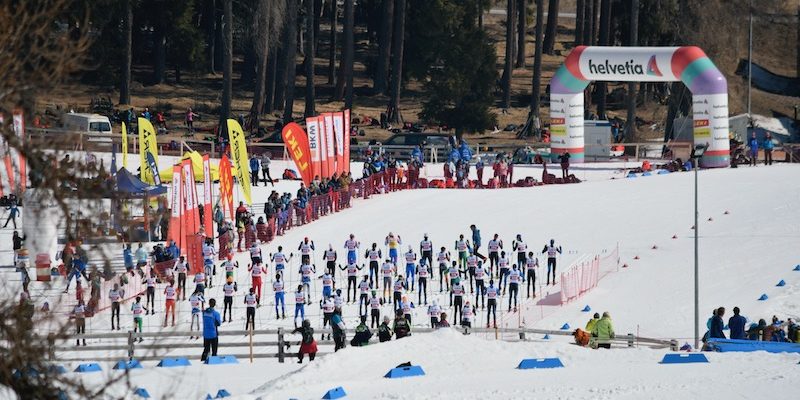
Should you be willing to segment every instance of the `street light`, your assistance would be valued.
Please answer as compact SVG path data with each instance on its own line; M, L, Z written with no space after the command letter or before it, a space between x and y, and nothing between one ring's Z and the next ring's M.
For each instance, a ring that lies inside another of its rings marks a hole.
M694 315L694 336L695 340L694 347L698 350L700 341L699 330L699 322L700 320L699 311L699 243L698 239L699 235L698 190L698 172L700 160L708 148L708 143L705 144L695 145L690 156L694 161L694 225Z

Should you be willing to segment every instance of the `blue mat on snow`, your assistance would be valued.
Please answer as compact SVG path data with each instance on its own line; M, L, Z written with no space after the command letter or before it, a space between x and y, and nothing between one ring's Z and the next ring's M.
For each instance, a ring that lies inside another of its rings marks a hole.
M420 376L425 375L424 370L419 366L413 365L411 366L394 368L385 374L384 378L399 378L415 376Z
M699 353L675 353L671 354L665 354L660 364L676 364L699 363L707 363L709 362L705 354Z
M742 352L765 351L771 353L800 353L800 344L796 343L782 342L769 342L748 340L730 339L710 339L708 343L717 351L722 352Z
M559 358L543 358L541 359L523 359L519 364L517 368L520 369L539 369L560 368L565 367Z

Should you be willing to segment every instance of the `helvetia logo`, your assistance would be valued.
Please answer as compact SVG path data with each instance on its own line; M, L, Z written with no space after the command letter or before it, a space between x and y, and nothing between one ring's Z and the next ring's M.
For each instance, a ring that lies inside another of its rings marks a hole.
M644 75L645 73L643 66L634 62L634 60L626 61L625 63L613 64L607 60L602 63L596 63L589 58L588 63L589 72L592 74L605 74L628 75Z
M657 65L656 60L656 56L652 55L648 62L647 69L647 74L650 75L659 77L663 76Z

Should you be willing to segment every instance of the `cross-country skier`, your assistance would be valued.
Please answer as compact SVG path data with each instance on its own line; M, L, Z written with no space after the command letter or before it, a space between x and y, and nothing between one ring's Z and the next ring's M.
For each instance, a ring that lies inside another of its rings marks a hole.
M333 276L327 271L322 275L317 278L322 280L322 299L332 296L333 292L334 280Z
M517 265L521 267L525 265L527 245L523 240L521 234L517 234L516 239L512 244L512 249L517 252Z
M246 319L245 330L251 329L255 330L255 314L257 303L257 299L254 288L252 286L244 297L244 303L246 306Z
M326 271L331 275L335 275L336 263L338 257L337 253L333 248L331 244L329 244L329 248L325 251L323 257L326 264Z
M510 261L506 255L505 251L502 251L498 263L499 272L498 287L501 288L503 293L505 293L508 280L508 275L510 270L509 265L510 265Z
M383 278L383 287L382 298L385 303L387 299L387 293L391 293L392 283L392 276L395 270L395 266L390 259L386 259L386 261L382 264L381 269L381 274Z
M303 284L298 285L296 292L294 293L295 297L294 325L297 327L297 318L299 314L303 321L305 317L304 307L306 300L305 293L304 295Z
M347 263L357 263L357 253L360 247L360 243L355 238L354 234L350 233L348 241L347 239L344 244L344 248L347 249Z
M431 273L430 269L425 258L422 258L417 268L416 273L418 277L419 282L418 289L418 303L422 304L427 305L427 286L428 278ZM424 303L422 299L424 294Z
M457 318L462 311L463 302L463 298L465 291L464 286L460 283L460 278L456 278L451 286L451 303L454 308L453 314L454 320L454 325L458 323L459 319Z
M307 304L311 305L311 289L310 287L312 274L316 272L315 270L315 266L304 263L301 266L299 272L301 276L301 286L305 291L307 300Z
M399 246L403 243L399 235L395 236L391 231L385 239L385 245L388 246L389 252L389 257L393 264L397 267L398 258L398 254Z
M498 296L499 292L499 288L494 286L494 280L490 279L489 281L489 285L486 290L488 300L487 319L487 328L491 327L490 326L490 319L493 318L494 322L493 327L497 327L496 317L497 301Z
M427 233L425 233L423 239L420 243L420 255L421 253L420 260L428 260L426 265L431 266L433 265L433 256L432 252L433 247L432 243L429 239Z
M358 271L362 269L364 265L360 266L354 263L353 264L349 264L345 267L340 266L340 269L347 271L348 284L347 285L347 301L348 305L351 302L350 297L351 288L352 288L353 298L353 302L357 301L357 295L356 297L357 289L357 283Z
M300 251L301 257L301 264L311 264L311 254L315 249L314 241L310 241L308 237L305 237L298 247L298 251Z
M450 253L444 248L446 247L441 247L441 249L437 256L438 267L440 283L440 288L439 293L443 292L445 287L449 290L448 265L450 261Z
M282 246L278 246L278 251L271 255L271 261L275 263L276 272L284 273L282 271L284 270L286 265L292 258L292 254L287 258L282 251L283 250Z
M248 265L248 272L250 272L252 282L252 286L255 290L257 302L260 306L260 301L262 290L262 274L267 274L267 268L260 263L252 265Z
M371 287L368 279L368 275L364 275L363 280L359 283L358 287L359 291L359 314L360 316L364 315L365 317L368 307L369 295L369 291ZM362 313L362 304L364 311Z
M409 245L408 250L404 255L405 260L406 264L406 269L407 287L410 287L412 292L414 291L415 265L417 259L417 255L414 252L411 246Z
M430 319L431 324L431 328L436 328L439 322L439 318L441 310L436 300L434 300L432 304L428 308L428 315Z
M561 246L555 246L554 239L551 239L549 243L545 245L542 251L542 254L547 253L547 284L550 285L550 275L552 270L553 284L554 286L556 283L556 261L557 253L561 255L562 251Z
M377 244L373 242L370 249L366 250L365 254L365 258L369 261L369 276L370 284L376 287L378 286L379 268L379 263L383 256L381 250L377 248Z
M234 295L238 288L232 278L228 278L222 288L224 296L223 299L223 309L222 322L226 322L226 312L227 314L227 321L232 323L232 311ZM251 287L253 290L253 294L255 291L255 286Z
M274 280L272 285L273 287L275 299L275 303L276 319L279 318L285 319L285 302L284 283L281 278L281 274L277 273ZM278 317L279 313L278 304L280 304L280 317Z
M464 234L459 235L459 239L455 241L455 245L454 247L458 254L458 259L459 267L463 269L466 267L466 263L468 255L468 251L469 247L468 241L464 240Z
M499 258L499 253L503 248L503 241L499 237L498 233L495 233L492 240L488 242L489 255L488 256L490 263L490 276L495 277L497 273L497 266Z
M482 261L478 261L478 263L475 269L475 274L474 272L476 289L475 296L475 308L477 309L480 300L482 304L482 309L485 308L485 300L486 288L485 284L486 274Z
M533 252L528 252L528 256L526 260L526 274L527 282L526 286L527 298L531 298L531 288L533 288L533 297L536 298L535 282L536 284L536 270L539 265L538 260L535 256Z
M516 312L518 304L519 283L524 280L520 272L517 268L517 264L514 264L508 276L509 286L509 311L511 311L511 304L513 298L514 306L514 311Z
M380 313L381 299L377 297L377 293L376 290L372 290L370 299L369 297L370 317L370 327L374 328L380 324Z

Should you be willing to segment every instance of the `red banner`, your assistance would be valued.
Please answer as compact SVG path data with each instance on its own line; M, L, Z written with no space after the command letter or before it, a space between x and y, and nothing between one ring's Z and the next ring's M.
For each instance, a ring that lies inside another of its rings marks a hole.
M296 164L299 173L306 185L309 185L313 177L313 173L311 165L311 154L310 152L308 138L304 130L297 124L292 122L288 124L283 128L282 133L283 140L290 156Z
M203 164L204 184L203 191L204 195L203 204L203 219L202 224L204 227L206 234L212 238L214 235L212 209L212 186L210 166L210 158L208 154L204 154L203 157Z
M173 176L171 184L171 191L170 200L171 214L168 231L168 240L180 243L182 235L183 237L181 226L181 217L183 210L183 201L182 190L183 192L181 166L176 164L173 168Z
M344 114L340 112L332 114L334 130L335 144L334 150L335 154L335 172L340 175L344 170L344 143L345 139L344 124Z
M320 115L322 116L317 117L318 122L319 140L320 163L319 176L320 178L325 177L329 175L327 157L327 125L326 127L324 116Z
M350 172L350 148L351 130L351 126L350 111L351 110L347 109L343 112L344 116L345 136L344 147L344 167L342 171Z
M230 221L234 221L233 196L233 188L231 164L226 154L224 154L221 159L219 165L219 173L220 203L223 210L223 214L227 215Z
M336 172L335 159L335 130L332 112L323 114L325 129L325 146L322 148L326 155L327 172L323 176L329 178Z
M184 235L181 238L182 241L180 247L183 254L189 255L188 250L189 240L188 238L197 233L199 229L199 214L197 201L196 186L194 180L194 176L191 159L185 159L182 164L183 176L183 184L184 208L182 216L182 227Z
M16 110L13 115L13 122L14 130L19 140L20 148L25 141L25 133L24 120L22 111ZM27 181L26 160L22 152L18 152L19 184L19 194L23 193L26 189Z

